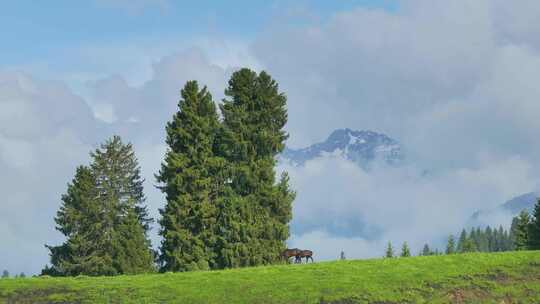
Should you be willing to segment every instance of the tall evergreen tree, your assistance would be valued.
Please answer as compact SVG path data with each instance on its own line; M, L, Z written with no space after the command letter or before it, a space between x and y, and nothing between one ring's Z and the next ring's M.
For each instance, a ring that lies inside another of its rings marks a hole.
M536 202L533 212L531 220L529 225L528 238L527 247L531 250L539 250L540 248L540 198Z
M276 157L283 150L287 134L283 129L287 121L286 96L278 91L278 84L266 72L256 73L248 69L241 69L232 75L225 93L227 97L220 108L223 115L223 131L218 142L219 152L227 161L231 175L231 190L223 199L223 205L228 208L220 212L220 220L227 235L220 238L219 243L220 260L223 267L247 266L273 263L279 260L279 253L285 248L285 241L289 235L289 223L292 217L292 203L296 194L290 189L287 174L282 174L280 180L276 182L275 175ZM234 209L238 210L236 214L229 211Z
M90 167L81 166L77 168L75 176L66 194L62 196L63 203L55 218L56 228L66 236L66 240L61 246L46 246L50 251L52 268L46 267L41 273L55 275L107 275L149 272L153 270L153 257L147 233L151 220L144 205L144 197L140 172L131 144L123 144L119 136L113 136L91 154L92 162Z
M199 269L220 268L216 248L220 232L218 224L218 206L223 203L219 198L225 190L225 166L224 159L215 155L217 143L216 138L220 133L219 123L215 105L206 87L199 89L197 81L188 81L181 92L181 99L178 104L178 111L166 127L168 150L160 171L156 178L161 184L160 188L166 195L167 204L160 211L162 217L160 221L162 241L159 260L163 271L186 271Z
M457 252L461 253L464 252L464 247L467 240L467 234L465 229L463 229L460 235L457 246Z
M426 243L423 248L422 251L421 255L426 256L433 255L433 253L428 244Z
M393 258L394 256L394 252L391 242L388 242L385 254L386 259L387 258Z
M410 257L411 255L410 250L408 246L407 242L404 242L402 246L401 252L400 256L403 257Z
M529 214L526 210L522 210L519 216L514 218L513 222L514 230L513 228L514 242L514 250L527 250L529 241L529 231L531 220Z
M3 270L1 278L9 278L9 272L7 270Z
M454 254L456 251L456 247L455 240L453 235L451 235L448 237L446 249L445 253L448 254Z
M55 218L56 229L66 236L66 240L62 245L56 246L45 245L50 251L52 267L43 269L42 274L55 275L76 275L80 274L95 275L113 275L118 273L112 265L112 258L108 241L103 232L103 215L106 211L105 207L99 201L99 195L96 178L89 167L79 165L72 182L68 186L66 194L62 195L62 204Z

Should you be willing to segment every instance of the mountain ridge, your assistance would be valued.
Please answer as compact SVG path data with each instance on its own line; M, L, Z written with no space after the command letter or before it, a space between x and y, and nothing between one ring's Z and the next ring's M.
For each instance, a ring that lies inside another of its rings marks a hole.
M380 160L389 165L395 166L400 164L405 157L402 151L400 143L396 140L382 133L369 130L354 130L347 128L334 130L324 141L313 144L305 148L297 149L286 148L280 155L281 161L285 161L295 166L302 166L308 161L325 156L340 156L356 163L363 169L369 170L371 163L375 161Z

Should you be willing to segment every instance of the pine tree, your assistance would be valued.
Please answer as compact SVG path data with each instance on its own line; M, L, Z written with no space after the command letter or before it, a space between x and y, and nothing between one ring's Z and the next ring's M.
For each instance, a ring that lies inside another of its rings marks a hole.
M514 246L515 250L527 250L529 242L529 231L531 220L529 214L526 210L522 210L519 216L514 218L513 223L515 223L514 230Z
M456 252L456 248L454 236L452 235L451 235L448 237L446 249L445 253L448 254L453 254Z
M166 194L167 204L160 211L162 217L160 221L161 227L160 234L163 238L159 259L162 271L185 271L201 269L220 268L216 248L220 226L218 226L218 207L224 203L218 198L224 196L226 179L224 159L215 155L216 137L220 134L218 116L212 97L206 87L199 89L197 81L188 81L181 92L181 99L178 104L179 110L166 126L168 150L160 171L156 178L161 183L160 190Z
M403 257L410 257L411 255L410 250L407 243L408 242L404 242L402 246L402 248L400 256Z
M1 278L9 278L9 272L7 270L3 270Z
M388 258L393 258L394 256L394 252L391 242L388 242L387 248L385 253L385 257Z
M426 243L423 248L422 251L421 255L426 256L432 255L433 253L430 248L428 244Z
M60 246L46 246L50 251L52 268L46 267L41 274L60 275L107 275L140 273L153 271L153 256L147 234L151 220L144 205L144 197L139 167L130 143L125 145L118 136L114 136L90 154L92 159L90 167L81 166L77 168L75 176L66 194L62 196L63 203L55 218L56 228L66 236L66 241Z
M26 278L26 276L24 272L22 272L19 274L19 278Z
M532 216L529 226L528 237L527 247L531 250L539 250L540 248L540 199L538 199L536 204L535 205Z
M225 93L227 97L220 108L223 115L223 129L218 142L219 154L227 160L231 174L231 191L226 193L221 204L228 209L220 209L220 222L223 223L224 236L219 239L220 260L223 267L247 266L273 263L279 261L279 254L285 247L285 241L289 236L289 223L292 217L292 203L296 194L289 188L289 178L285 172L276 183L275 175L276 157L284 148L284 143L288 136L283 129L287 121L285 94L279 92L277 83L265 72L256 73L248 69L241 69L232 75ZM237 209L236 215L230 211Z

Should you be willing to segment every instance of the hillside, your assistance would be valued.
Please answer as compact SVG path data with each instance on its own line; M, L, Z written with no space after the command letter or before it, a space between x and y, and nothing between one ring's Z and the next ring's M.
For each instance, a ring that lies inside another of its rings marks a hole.
M358 260L316 263L307 265L286 265L206 272L178 273L109 277L44 278L6 279L0 280L0 302L7 303L300 303L519 303L540 303L540 251L416 257L409 258Z

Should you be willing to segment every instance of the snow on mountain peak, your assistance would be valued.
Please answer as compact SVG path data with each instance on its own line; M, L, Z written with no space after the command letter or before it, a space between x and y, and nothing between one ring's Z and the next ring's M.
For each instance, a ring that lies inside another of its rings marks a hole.
M307 161L320 157L337 156L343 157L356 163L365 169L368 169L370 163L378 158L391 165L396 165L400 163L404 157L402 153L400 144L395 140L383 134L368 130L355 131L347 128L334 130L325 141L300 149L292 149L286 148L280 156L281 161L287 161L294 165L301 166Z

